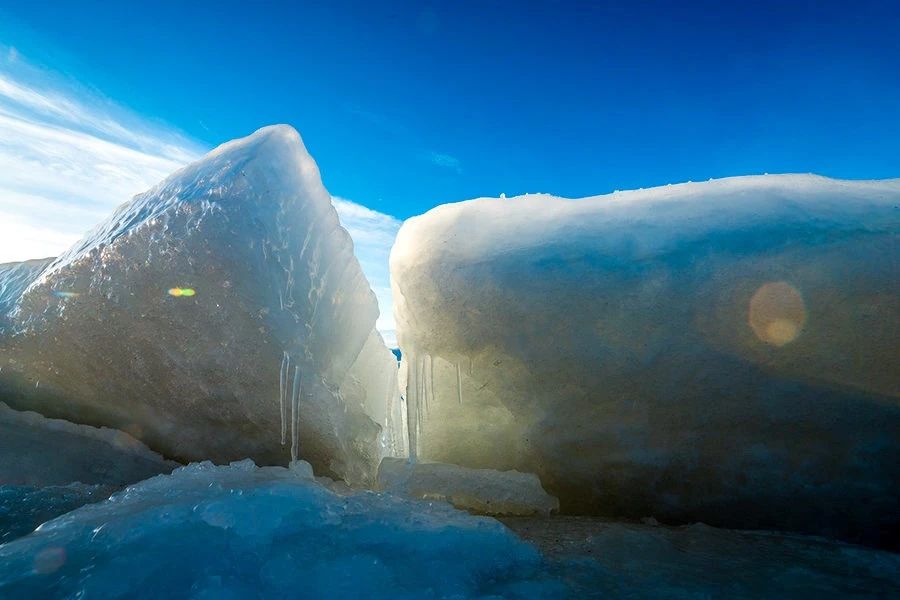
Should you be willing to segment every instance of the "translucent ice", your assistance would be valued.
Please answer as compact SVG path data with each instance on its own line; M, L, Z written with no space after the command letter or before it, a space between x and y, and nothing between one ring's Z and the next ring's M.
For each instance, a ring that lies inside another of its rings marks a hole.
M549 492L559 497L563 511L640 517L650 513L665 521L702 521L729 526L796 529L893 546L900 537L900 373L895 362L900 353L899 180L850 182L803 175L734 178L570 200L537 194L509 199L481 199L438 207L403 224L390 259L413 450L425 459L482 468L536 472Z
M559 509L559 501L545 492L538 478L533 474L514 471L498 471L487 469L474 469L438 463L411 462L403 458L384 458L378 472L378 488L414 498L446 500L458 508L481 514L500 515L517 515L548 514Z
M441 503L426 503L366 492L338 495L308 477L308 471L278 467L257 468L248 460L225 467L215 467L209 463L195 464L132 486L99 504L89 505L42 525L35 533L0 547L0 593L1 597L196 598L382 598L565 597L566 586L541 573L542 562L538 552L492 519L471 516Z
M311 479L309 465L298 460L291 468L254 466L249 460L226 466L194 464L134 485L102 502L88 505L40 526L34 533L0 546L0 597L7 598L562 598L855 598L890 597L900 585L900 559L896 554L812 538L760 532L736 532L699 525L671 528L573 518L514 518L505 520L514 531L539 544L545 556L492 518L470 516L442 502L413 501L386 494L352 491Z
M387 401L385 382L397 369L391 359L370 349L364 353L365 367L356 369L353 399L345 398L339 391L372 334L378 312L376 301L353 253L352 241L339 223L316 166L293 128L277 125L222 146L119 208L114 215L51 264L18 271L17 281L29 279L28 287L11 302L3 290L0 302L7 324L0 338L0 392L10 405L73 421L124 429L169 457L186 460L210 458L219 462L250 456L261 462L286 464L294 455L310 460L319 472L362 482L371 481L384 450L385 409L372 407ZM373 364L383 358L383 371Z

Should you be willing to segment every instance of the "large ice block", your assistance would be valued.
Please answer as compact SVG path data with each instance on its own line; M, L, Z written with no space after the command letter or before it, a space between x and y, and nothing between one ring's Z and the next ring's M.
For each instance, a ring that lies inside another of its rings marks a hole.
M796 529L895 546L900 538L900 408L900 251L900 181L837 181L809 174L730 178L571 200L542 195L476 200L440 206L403 224L391 255L391 271L413 450L426 459L474 467L535 472L567 512L661 518L671 522L699 521L728 526Z
M365 377L356 374L352 400L340 391L365 345L381 343L371 339L378 311L374 295L360 269L349 236L340 224L315 164L294 129L276 125L220 147L124 205L66 253L50 263L32 268L6 266L7 273L16 269L15 287L27 278L31 283L13 300L1 299L6 324L0 336L0 394L11 406L77 422L121 428L171 458L225 461L249 456L263 463L287 463L292 454L308 459L319 472L359 482L371 481L384 450L385 409L375 416L370 408L393 402L385 382L396 370L396 363L371 349L365 352Z

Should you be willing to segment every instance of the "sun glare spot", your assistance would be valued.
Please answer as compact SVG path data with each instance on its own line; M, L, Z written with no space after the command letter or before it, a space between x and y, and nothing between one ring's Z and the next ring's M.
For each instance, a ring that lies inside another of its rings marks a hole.
M760 287L750 300L748 321L756 336L763 342L780 347L794 341L799 335L806 321L806 311L803 299L799 291L791 285L785 282L769 282Z
M190 297L196 294L195 290L191 288L172 288L168 290L168 295L175 297Z

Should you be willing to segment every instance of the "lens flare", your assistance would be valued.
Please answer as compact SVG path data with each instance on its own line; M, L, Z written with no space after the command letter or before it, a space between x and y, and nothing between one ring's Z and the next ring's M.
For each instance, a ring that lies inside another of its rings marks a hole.
M168 295L175 297L190 297L195 295L196 291L191 288L180 288L176 287L168 290Z
M80 294L75 292L57 291L52 291L51 294L56 297L65 299L78 297Z
M754 294L750 301L748 321L757 338L766 343L779 347L783 346L795 340L800 334L806 320L806 311L803 299L799 291L787 282L769 282L760 287Z

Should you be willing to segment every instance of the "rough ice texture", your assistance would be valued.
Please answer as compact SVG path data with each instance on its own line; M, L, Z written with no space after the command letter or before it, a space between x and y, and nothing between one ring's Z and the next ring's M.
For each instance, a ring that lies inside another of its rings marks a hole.
M364 353L365 377L340 391L364 346L378 345L371 337L378 312L376 300L355 259L351 239L339 223L316 166L293 128L277 125L222 146L119 208L112 217L41 271L12 303L4 299L6 332L0 335L0 393L10 405L78 422L122 428L170 458L225 461L249 456L261 462L286 464L292 455L308 458L319 472L358 482L371 481L384 450L382 431L389 425L366 411L368 407L390 404L384 382L393 364L386 355L370 348ZM383 359L383 372L374 364Z
M10 319L9 314L24 291L54 259L46 258L14 263L8 263L0 264L0 334L12 324Z
M0 547L0 598L590 598L866 598L895 596L900 584L899 555L824 540L770 533L724 531L701 525L673 528L617 523L595 523L543 517L506 519L510 527L548 552L546 558L495 520L468 515L442 502L413 501L386 494L332 490L310 478L310 465L297 461L291 470L279 467L257 468L248 460L225 467L197 463L135 485L103 502L86 506L42 525L37 531Z
M498 471L487 469L472 469L449 464L413 462L403 458L384 458L380 466L377 483L378 489L415 498L444 500L459 508L480 514L497 515L527 515L540 514L547 515L559 509L559 501L545 492L538 478L533 474L514 471Z
M101 503L88 505L41 526L35 533L0 547L0 597L64 598L384 598L565 597L566 586L539 572L542 562L538 552L492 519L471 516L441 503L426 503L367 492L337 495L300 472L279 467L257 468L248 460L224 468L201 462L137 484Z
M14 485L0 485L0 545L30 533L41 524L86 504L104 500L117 490L116 486L97 484L92 485L77 483L71 483L66 485L45 487Z
M900 369L900 280L897 236L900 231L900 180L850 182L803 174L735 178L571 200L535 194L511 199L480 199L438 207L403 224L391 256L396 318L404 365L412 449L425 459L482 468L537 472L547 490L560 498L563 512L655 517L669 522L703 521L724 526L791 529L897 547L900 541Z
M179 466L152 451L129 434L116 430L74 424L63 420L46 418L34 412L15 411L0 401L0 485L32 486L37 487L66 485L73 482L121 486L139 481L157 474L168 472Z

